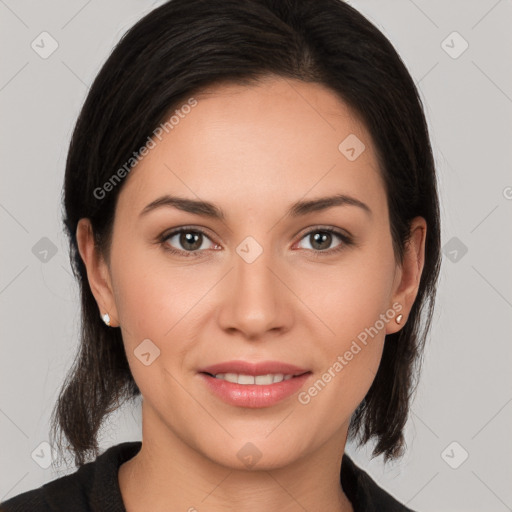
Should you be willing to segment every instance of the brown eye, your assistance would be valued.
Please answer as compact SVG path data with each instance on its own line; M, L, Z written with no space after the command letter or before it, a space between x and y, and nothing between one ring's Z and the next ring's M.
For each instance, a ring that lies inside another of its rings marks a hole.
M215 245L203 231L198 229L180 228L162 236L160 242L164 245L165 249L173 253L185 256L199 256L202 251L213 247L209 247L207 241L210 241L215 247Z
M182 232L178 234L178 240L180 245L186 250L190 250L192 251L200 249L202 244L202 239L203 235L201 233L191 232Z
M324 232L316 232L316 233L308 235L310 241L313 248L319 250L324 250L329 249L332 242L333 237L332 233Z
M322 228L323 229L317 228L316 229L308 232L301 240L305 240L309 242L310 247L305 247L317 253L322 253L322 252L330 254L342 249L346 246L352 244L351 238L344 234L332 229ZM336 242L336 238L342 242L333 248L332 244Z

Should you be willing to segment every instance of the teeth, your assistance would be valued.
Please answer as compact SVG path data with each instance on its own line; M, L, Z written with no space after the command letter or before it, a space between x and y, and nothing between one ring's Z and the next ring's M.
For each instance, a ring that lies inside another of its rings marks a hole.
M244 385L250 384L263 385L268 385L273 383L277 383L282 381L291 379L294 375L275 374L271 374L255 376L242 374L228 373L221 373L214 376L217 378L222 379L232 383L236 383Z

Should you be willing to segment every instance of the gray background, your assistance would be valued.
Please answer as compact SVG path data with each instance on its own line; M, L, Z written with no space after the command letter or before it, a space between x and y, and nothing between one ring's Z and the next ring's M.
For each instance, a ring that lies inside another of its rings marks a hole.
M512 59L512 2L504 0L362 0L349 2L376 24L394 44L419 86L429 123L438 170L443 227L443 262L436 315L426 351L422 377L407 428L408 453L399 462L383 466L381 457L369 462L370 447L357 452L349 445L346 451L384 487L410 507L423 512L512 510L512 416L511 353L512 286L511 253L512 176L510 172L512 137ZM0 45L3 57L0 70L1 154L0 224L1 228L0 277L1 352L0 367L0 501L47 482L75 468L44 469L51 457L48 441L48 416L77 346L79 312L76 287L70 271L65 240L61 226L60 196L68 142L77 114L95 74L125 30L160 2L137 0L62 0L44 1L0 0ZM118 442L141 439L139 406L122 408L107 421L101 437L102 450ZM39 52L51 50L51 39L39 35L46 30L58 44L57 50L45 60L30 46L34 40Z

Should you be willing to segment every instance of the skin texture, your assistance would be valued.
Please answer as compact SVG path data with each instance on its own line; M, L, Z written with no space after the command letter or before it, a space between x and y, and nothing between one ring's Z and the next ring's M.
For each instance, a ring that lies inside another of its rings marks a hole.
M120 467L119 482L127 512L144 510L253 511L353 510L339 483L339 472L351 415L366 394L378 369L386 335L403 327L417 292L423 266L426 223L420 216L413 221L403 267L395 265L385 191L370 135L341 99L323 85L273 78L255 86L219 85L195 97L198 103L127 176L116 209L110 258L108 262L95 250L88 218L80 221L77 232L80 251L100 313L109 312L112 328L121 328L130 368L143 396L143 443L140 453ZM391 310L393 303L401 303L402 324L390 320L307 405L300 404L296 394L271 407L253 409L228 405L211 393L197 373L200 367L235 359L250 361L279 360L313 371L303 390L308 388L348 350L358 334L375 324L381 314ZM227 214L224 222L164 206L140 217L145 206L165 193L214 202ZM355 206L339 206L294 218L284 216L290 204L301 199L312 199L337 193L349 194L370 206L372 215ZM170 254L164 246L187 252L178 235L161 243L158 236L180 226L202 227L208 234L197 244L199 257ZM324 226L350 233L356 242L331 255L321 252L345 245L336 235L319 246L312 237ZM355 134L367 147L355 161L349 161L337 147L350 134ZM161 350L160 356L147 367L134 355L135 348L147 337ZM248 235L254 238L264 251L253 263L247 263L235 250ZM262 453L259 462L249 469L236 455L248 441Z

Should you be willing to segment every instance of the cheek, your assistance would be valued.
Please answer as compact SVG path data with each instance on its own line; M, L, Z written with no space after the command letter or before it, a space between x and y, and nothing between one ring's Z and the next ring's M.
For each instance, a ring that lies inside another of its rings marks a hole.
M387 324L393 320L395 312L388 304L390 277L382 274L382 270L372 269L367 265L360 268L356 266L352 267L350 272L333 272L330 278L327 293L317 293L315 309L319 311L321 319L329 328L316 347L316 351L320 354L323 365L314 382L298 396L299 402L309 409L308 417L321 418L324 423L320 425L328 431L336 429L342 419L348 420L365 396L371 386L379 367L383 350Z
M353 269L348 275L332 275L329 286L330 293L319 294L317 308L323 315L327 323L334 332L334 336L345 343L349 340L359 337L360 341L364 341L364 333L375 325L382 337L385 333L385 325L378 321L384 313L390 308L389 300L390 292L390 279L378 273L372 273L370 267L366 267L359 272Z
M322 389L323 398L318 401L319 408L321 402L326 406L336 408L341 413L357 406L364 397L375 377L381 360L387 326L397 315L390 302L395 264L391 244L383 241L379 250L375 245L356 252L346 258L343 265L323 268L323 275L315 277L316 283L324 283L314 287L311 292L311 280L309 294L306 303L311 305L311 309L317 312L320 319L329 329L323 329L325 334L317 348L321 352L324 365L317 388Z
M303 300L317 315L324 325L327 340L332 339L328 346L332 349L341 350L362 332L360 339L364 340L364 333L370 329L376 325L380 339L385 335L385 326L378 320L391 308L389 315L394 314L390 300L392 294L394 271L394 261L391 246L379 251L374 246L348 253L339 265L317 266L314 273L303 271L301 279L298 294Z
M161 248L150 247L133 248L129 258L123 257L124 252L121 245L116 253L112 253L113 282L118 316L123 329L123 337L127 345L132 348L147 338L153 340L160 348L174 346L168 342L179 335L194 317L194 307L212 286L214 276L209 276L208 271L198 272L197 267L184 265L178 266L167 260Z

